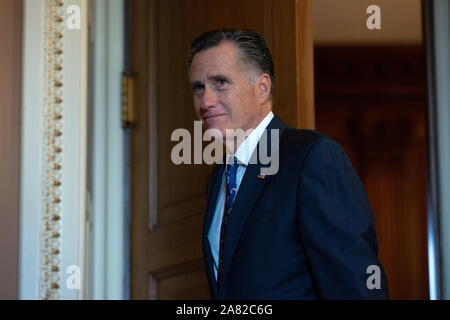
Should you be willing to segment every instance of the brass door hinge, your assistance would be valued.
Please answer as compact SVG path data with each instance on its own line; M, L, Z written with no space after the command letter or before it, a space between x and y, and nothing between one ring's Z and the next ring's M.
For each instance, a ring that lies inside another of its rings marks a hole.
M122 128L128 128L136 121L134 97L134 79L122 73Z

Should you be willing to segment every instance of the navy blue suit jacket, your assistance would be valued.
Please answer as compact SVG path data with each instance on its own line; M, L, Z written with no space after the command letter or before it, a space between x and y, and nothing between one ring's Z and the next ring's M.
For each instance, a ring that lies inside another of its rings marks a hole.
M207 183L207 206L203 230L203 246L205 266L212 299L388 299L388 289L384 270L378 258L377 240L372 211L363 187L346 154L338 144L322 133L311 130L303 130L287 127L279 117L275 116L266 129L279 129L279 150L268 151L273 155L278 151L279 169L275 175L266 175L263 179L259 178L261 163L248 165L228 220L224 243L223 283L218 287L214 276L213 261L208 235L219 191L224 165L215 165ZM378 266L381 288L368 289L367 280L374 273L366 269L372 265Z

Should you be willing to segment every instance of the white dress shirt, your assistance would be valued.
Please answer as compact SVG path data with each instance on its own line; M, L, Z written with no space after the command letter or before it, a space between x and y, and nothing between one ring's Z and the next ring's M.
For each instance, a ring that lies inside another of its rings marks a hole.
M249 162L250 158L266 128L274 116L271 110L254 130L250 134L242 143L238 148L234 154L238 161L238 166L236 174L236 179L237 193L239 192L239 188ZM214 263L214 272L217 281L218 267L218 260L220 244L220 235L222 219L224 211L226 194L225 185L225 169L221 179L221 185L211 226L208 235ZM230 155L227 159L227 163L232 161L232 156Z

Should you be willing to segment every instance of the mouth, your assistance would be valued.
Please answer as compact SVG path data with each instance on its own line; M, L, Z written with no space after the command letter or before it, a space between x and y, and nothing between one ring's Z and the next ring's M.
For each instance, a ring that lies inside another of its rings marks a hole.
M204 121L217 118L226 115L224 114L220 114L216 115L210 115L203 117L203 119Z

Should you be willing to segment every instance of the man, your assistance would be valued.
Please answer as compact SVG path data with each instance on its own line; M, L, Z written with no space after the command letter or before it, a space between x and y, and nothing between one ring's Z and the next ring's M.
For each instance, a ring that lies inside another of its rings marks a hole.
M206 128L219 130L228 142L230 129L253 130L242 143L234 145L226 162L215 166L207 182L207 196L208 202L203 234L204 259L211 295L215 299L384 299L388 297L387 284L383 268L377 257L377 241L371 209L362 185L344 152L338 144L322 133L310 130L301 130L287 127L280 118L272 113L272 93L274 85L274 76L272 59L264 39L255 32L248 30L213 30L202 35L193 41L188 66L196 113ZM277 157L279 164L277 173L268 175L261 174L262 161L251 162L250 156L258 152L265 129L278 132L277 148L269 151L272 158Z

